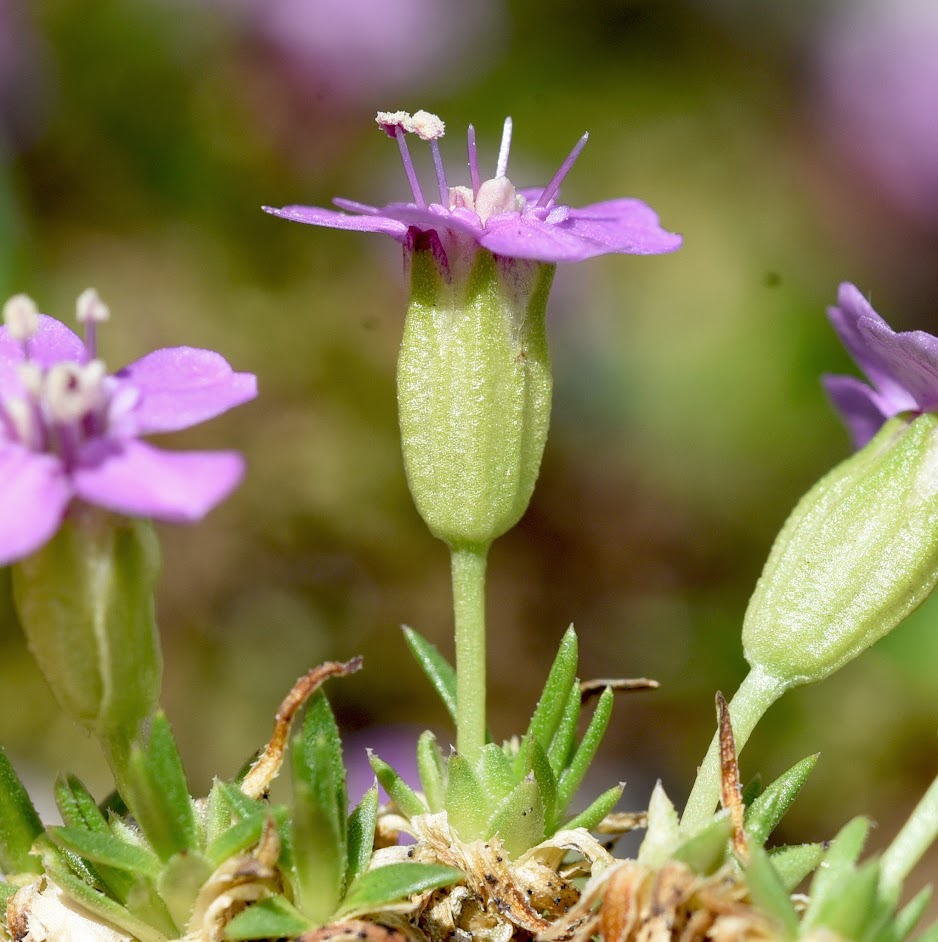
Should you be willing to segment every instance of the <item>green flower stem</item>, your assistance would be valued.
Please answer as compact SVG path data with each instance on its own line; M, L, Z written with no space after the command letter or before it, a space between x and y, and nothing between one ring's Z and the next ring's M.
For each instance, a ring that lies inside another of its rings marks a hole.
M751 669L729 704L730 714L737 752L741 751L758 722L774 702L783 694L790 684L770 675L757 666ZM681 830L686 835L694 834L711 821L721 793L721 775L718 734L715 734L704 760L698 771L697 777L687 802L681 822Z
M898 896L905 878L923 855L938 837L938 778L936 778L920 801L903 827L882 856L880 866L880 886L883 891Z
M457 686L457 751L471 763L475 763L485 743L486 717L486 681L485 574L488 545L478 547L451 547L451 566L454 608Z

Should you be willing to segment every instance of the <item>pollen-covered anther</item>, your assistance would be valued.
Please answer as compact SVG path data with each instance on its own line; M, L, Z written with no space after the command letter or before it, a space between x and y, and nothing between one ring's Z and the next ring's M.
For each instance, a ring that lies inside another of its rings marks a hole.
M10 336L15 340L25 342L35 335L39 328L39 314L35 302L27 295L22 293L13 296L5 302L2 313L3 321Z
M445 136L445 123L436 115L423 110L414 113L410 121L410 126L404 128L415 134L424 141L436 140Z
M106 398L103 382L106 372L104 365L100 360L94 360L85 365L78 364L70 361L58 363L51 367L45 377L44 384L44 401L53 420L62 423L75 422L105 404Z
M95 288L88 288L79 295L76 304L76 313L77 319L81 324L96 323L102 323L110 319L110 309L101 299Z
M396 111L394 112L378 112L375 119L377 126L391 138L395 138L397 133L397 127L407 132L411 131L412 117L410 113L405 111Z

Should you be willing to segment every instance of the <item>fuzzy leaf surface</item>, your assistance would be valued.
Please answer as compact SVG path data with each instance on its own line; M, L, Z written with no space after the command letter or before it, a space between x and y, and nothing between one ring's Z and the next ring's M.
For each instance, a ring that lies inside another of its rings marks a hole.
M337 916L343 917L377 911L386 906L427 890L451 885L462 879L464 875L460 870L439 864L399 862L365 871L350 887Z
M802 760L769 785L748 807L745 814L745 829L751 843L763 845L792 805L808 777L817 763L818 755L816 754Z
M348 818L348 869L346 881L349 886L365 871L372 856L378 809L378 790L376 786L371 786Z
M30 853L34 841L43 832L43 826L26 790L9 761L4 750L0 746L0 869L7 874L26 872L39 873L42 869L38 858Z
M614 697L612 689L608 688L601 695L582 739L570 763L560 777L557 798L557 809L561 815L569 805L588 770L594 758L611 719Z
M402 626L405 640L410 650L442 701L454 723L457 721L457 687L455 670L434 645L413 629L407 626Z
M225 927L224 938L230 942L247 942L247 940L292 939L313 927L312 923L301 914L283 896L273 896L261 900L242 911Z

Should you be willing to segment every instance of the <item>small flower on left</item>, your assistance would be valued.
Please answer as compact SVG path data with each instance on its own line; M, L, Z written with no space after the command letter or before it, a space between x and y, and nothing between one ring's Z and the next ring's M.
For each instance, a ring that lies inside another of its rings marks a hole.
M97 329L110 313L92 288L78 298L77 318L84 328L84 339L56 319L39 313L32 299L17 294L4 304L0 345L0 566L22 559L43 546L57 531L73 499L129 516L184 523L200 519L236 488L245 470L242 456L233 452L168 452L141 441L139 436L186 429L256 397L256 376L235 371L218 352L186 347L159 349L110 375L97 355Z

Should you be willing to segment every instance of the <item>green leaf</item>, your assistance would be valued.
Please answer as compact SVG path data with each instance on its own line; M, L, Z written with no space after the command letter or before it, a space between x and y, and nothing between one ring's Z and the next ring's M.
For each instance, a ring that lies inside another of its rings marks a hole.
M240 820L218 835L208 846L205 853L207 858L214 869L230 858L243 852L257 843L260 838L267 820L271 817L269 809L262 809Z
M745 814L745 828L750 844L763 845L793 803L817 762L818 755L816 754L802 760L768 786L748 807Z
M464 841L470 841L482 837L485 829L485 823L488 816L487 798L477 777L470 763L460 753L455 753L450 756L448 763L448 777L445 804L450 824Z
M659 779L653 790L648 806L646 835L640 847L638 857L639 862L651 868L658 868L670 857L680 842L681 835L678 816L675 807L666 794Z
M372 786L365 793L358 805L353 811L348 820L348 870L345 884L350 885L364 872L372 856L378 808L378 786Z
M300 913L283 896L271 896L254 903L240 913L225 927L224 938L230 942L247 942L245 940L292 939L313 928L313 924Z
M932 896L932 886L925 886L896 916L891 927L890 942L903 942L914 929L924 912Z
M172 858L165 865L157 881L157 890L176 925L184 929L191 917L194 905L199 892L211 876L214 868L202 854L183 851Z
M869 831L870 823L869 819L862 817L856 817L846 824L835 837L816 872L810 888L810 902L803 917L803 921L806 928L814 924L814 920L818 912L825 904L826 899L839 885L844 874L851 875L854 871L854 865L865 843Z
M223 783L215 777L206 802L205 819L205 843L210 848L219 837L232 826L232 820L235 815L235 810L227 795Z
M548 750L564 713L571 685L575 679L578 655L578 640L572 624L564 634L541 696L533 714L526 734L540 745L544 750Z
M548 750L548 755L555 775L559 776L570 760L572 751L575 744L577 728L581 709L581 692L580 685L575 679L570 688L558 725Z
M374 868L365 872L351 885L337 916L343 918L378 911L391 904L428 890L451 885L465 877L461 870L437 864L400 862Z
M93 914L110 922L134 936L140 942L168 942L169 937L158 929L133 914L123 906L108 897L72 873L60 852L50 843L41 852L44 870L66 895Z
M581 827L590 830L594 829L612 810L621 798L624 790L624 784L619 784L609 789L598 797L584 810L563 824L563 829L567 830Z
M748 863L743 867L752 899L757 908L776 920L782 930L784 938L795 939L798 934L798 917L790 899L788 891L782 882L766 851L760 846L756 845L749 848L750 857Z
M532 770L537 786L544 815L544 832L553 831L559 814L557 810L557 782L545 749L537 740L533 738L533 743L531 759Z
M166 861L179 852L198 848L199 828L180 757L168 722L163 712L159 711L153 717L147 742L133 744L127 763L125 797L136 821L161 860Z
M421 734L417 746L417 759L418 773L425 798L430 811L436 813L443 809L445 789L444 782L444 761L435 737L429 730Z
M593 715L590 720L586 731L569 765L560 776L557 799L558 814L563 814L569 805L595 756L610 721L614 699L613 691L608 687L600 697Z
M747 808L763 792L763 783L761 774L757 773L742 789L741 796L743 803Z
M155 879L161 871L161 862L154 853L138 845L128 843L109 833L92 832L81 828L64 826L47 828L47 835L58 847L75 852L89 861L102 864L121 870Z
M30 853L33 843L43 831L43 826L26 790L13 768L4 750L0 746L0 868L5 874L24 873L40 873L42 869L39 859Z
M823 858L824 848L822 844L815 843L786 846L772 849L769 853L772 864L775 868L779 878L787 891L791 892L811 873L817 868Z
M513 859L543 841L545 833L545 816L540 790L532 775L521 782L505 800L492 817L485 830L485 837L498 836L502 841L507 855Z
M805 928L827 928L846 939L859 939L871 928L878 909L879 865L878 860L871 860L854 871L840 870L834 877L827 892L816 907L813 900L809 917L806 913L804 923Z
M343 895L347 862L347 833L345 772L338 729L327 699L320 690L311 700L301 732L294 739L292 749L294 808L292 841L299 884L299 908L315 924L325 923L334 912Z
M732 822L728 815L721 815L678 847L673 854L673 858L687 864L694 872L704 876L710 875L724 863L728 856L728 842L732 833Z
M369 761L380 783L402 814L408 818L427 813L428 809L424 802L390 765L370 752Z
M455 670L434 645L405 624L402 628L407 645L442 701L454 723L457 721L457 687Z
M4 882L0 882L0 912L5 912L9 899L18 891L19 887Z
M512 760L508 758L502 748L494 743L488 743L483 748L476 766L477 775L481 786L487 798L487 806L490 811L499 805L511 792L517 783Z

